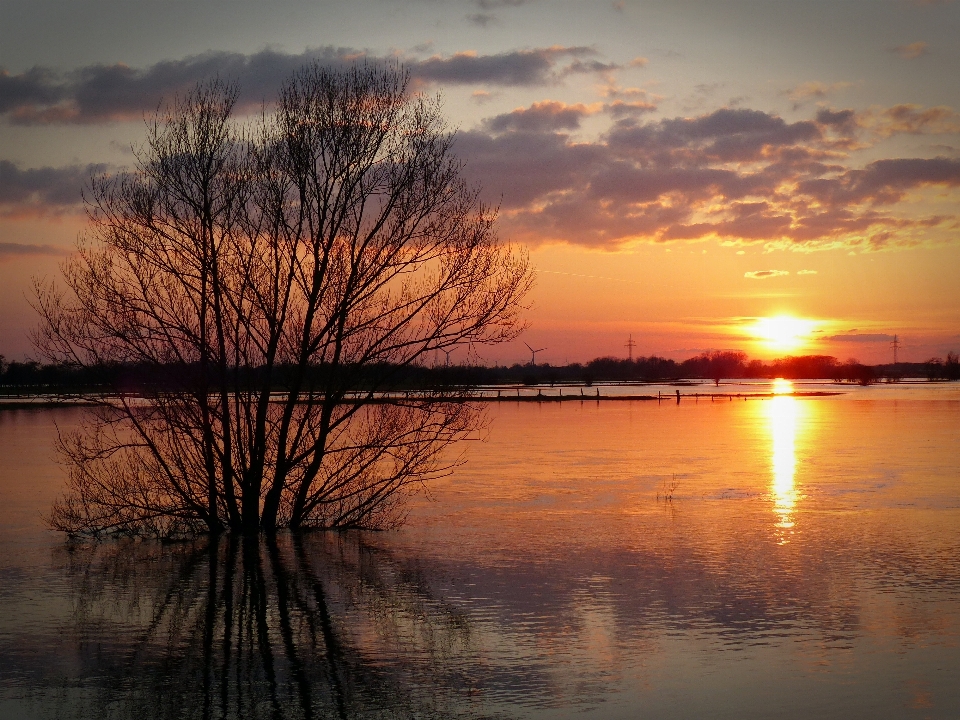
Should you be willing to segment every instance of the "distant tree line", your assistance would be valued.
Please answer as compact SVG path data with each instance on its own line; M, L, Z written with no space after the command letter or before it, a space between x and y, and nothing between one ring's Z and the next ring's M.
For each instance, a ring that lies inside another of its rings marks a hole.
M926 362L868 365L853 359L842 362L833 356L809 355L779 358L771 361L752 360L742 351L716 351L701 354L680 362L657 356L626 359L603 357L588 362L563 365L539 364L518 364L492 367L479 365L398 366L384 363L346 370L321 364L314 365L309 370L316 382L327 380L331 373L349 372L356 390L441 391L500 384L533 385L609 383L614 382L669 382L690 379L721 381L735 379L822 379L863 384L881 381L895 381L906 377L939 380L960 380L960 355L950 351L945 358L932 358ZM8 362L0 355L0 394L138 393L163 391L164 387L181 384L185 376L202 371L198 365L168 365L159 373L155 365L143 366L132 363L116 363L81 367L67 364L42 364L36 361ZM286 390L296 368L273 369L276 391ZM256 369L246 369L235 378L236 386L257 385L262 381Z

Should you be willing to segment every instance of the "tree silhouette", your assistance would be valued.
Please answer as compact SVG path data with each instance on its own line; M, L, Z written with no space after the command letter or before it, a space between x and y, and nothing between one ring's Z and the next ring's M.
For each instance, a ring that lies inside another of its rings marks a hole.
M423 394L383 403L390 376L440 349L512 340L521 328L520 312L532 281L526 258L495 237L495 213L480 203L477 190L465 184L436 100L410 95L405 72L366 66L338 72L312 63L294 74L281 89L274 109L246 128L230 118L237 90L221 81L208 82L174 102L153 120L132 172L94 178L87 199L89 225L76 254L63 265L65 287L37 281L35 304L42 319L34 341L47 359L82 366L127 362L155 371L158 382L132 396L102 397L86 428L60 441L70 471L68 492L52 509L51 524L69 533L149 533L165 535L229 529L251 532L282 527L384 527L401 519L403 490L451 467L443 449L478 423L476 408Z

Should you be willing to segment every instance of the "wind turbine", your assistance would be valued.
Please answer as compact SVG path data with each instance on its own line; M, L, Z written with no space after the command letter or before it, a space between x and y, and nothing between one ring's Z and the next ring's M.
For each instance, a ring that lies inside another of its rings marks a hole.
M531 365L535 365L535 357L537 352L543 351L547 349L546 347L537 349L532 348L530 345L525 342L524 343L526 346L532 353Z

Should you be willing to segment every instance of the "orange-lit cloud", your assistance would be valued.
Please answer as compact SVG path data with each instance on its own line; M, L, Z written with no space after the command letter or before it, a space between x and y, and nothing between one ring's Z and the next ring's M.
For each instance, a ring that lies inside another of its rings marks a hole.
M817 81L809 81L800 84L792 88L785 93L795 104L796 107L807 101L814 100L823 100L828 96L836 93L851 86L851 83L847 82L824 83Z
M807 120L789 121L774 113L732 106L693 116L647 120L660 100L639 88L619 88L595 50L587 47L553 46L491 54L465 52L410 59L406 66L416 84L482 85L472 97L481 102L492 97L491 88L550 86L573 73L599 73L602 101L591 104L544 100L487 118L457 137L456 151L467 161L467 172L485 188L488 197L501 207L504 233L532 245L557 242L610 250L636 243L713 239L799 249L846 247L873 249L948 241L960 220L951 194L960 188L960 160L950 157L885 157L858 165L854 153L898 134L960 134L960 116L950 108L904 104L861 111L820 107ZM0 73L0 114L20 123L94 123L140 116L143 108L212 75L240 78L242 109L270 95L285 75L311 58L332 65L379 60L365 52L328 47L295 55L266 51L254 54L210 53L136 69L122 65L93 65L60 74L39 67L19 74ZM0 170L0 215L39 214L76 207L82 185L93 167L22 168L4 160ZM792 99L819 98L844 86L809 82L793 88ZM605 117L606 130L586 140L579 135L586 118L595 132L599 116ZM920 204L918 197L929 187L941 195L939 203ZM515 4L498 0L485 9Z
M625 115L616 103L570 104L549 100L487 118L472 130L458 133L455 149L467 162L467 172L501 208L504 233L532 245L554 242L609 249L636 243L712 239L798 249L812 249L842 246L875 249L950 241L950 229L960 223L953 201L939 202L940 213L916 208L913 199L926 188L934 188L948 199L960 186L960 158L883 158L858 167L850 157L866 127L875 135L943 131L957 120L952 110L901 105L867 115L848 110L818 109L812 119L789 122L774 114L743 108L725 108L697 116L644 121L641 115ZM85 180L106 166L23 168L3 160L0 164L0 214L12 216L76 210ZM606 115L609 128L593 140L575 138L585 117Z
M897 134L953 134L960 133L960 115L951 108L943 106L925 107L913 104L900 104L877 112L864 114L861 122L879 136L888 137Z
M910 196L930 186L950 192L960 187L960 160L946 157L879 159L857 168L849 156L852 139L861 129L861 121L853 111L820 109L813 119L789 122L776 115L756 110L725 108L701 116L644 122L637 118L615 118L607 131L592 143L574 139L570 133L586 113L557 104L542 104L495 119L459 136L457 148L469 160L468 171L495 197L502 197L503 221L510 234L529 243L562 242L607 249L644 241L720 239L808 249L848 245L870 249L916 244L929 237L948 238L946 230L958 220L951 202L941 215L912 210ZM520 123L529 111L538 122L520 128ZM905 132L913 116L899 118Z
M892 51L904 59L912 60L923 56L927 54L929 50L928 44L922 41L918 41L909 44L895 47Z

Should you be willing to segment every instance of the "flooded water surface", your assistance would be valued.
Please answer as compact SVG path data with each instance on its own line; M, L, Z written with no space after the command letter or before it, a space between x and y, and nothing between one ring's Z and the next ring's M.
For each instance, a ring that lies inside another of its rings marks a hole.
M56 432L78 423L82 410L0 410L0 718L396 718L421 717L562 718L960 718L960 386L935 384L876 386L824 397L794 397L782 382L718 398L684 396L677 400L491 403L489 427L462 445L466 464L412 499L406 526L390 533L313 533L269 542L229 540L166 544L123 540L72 546L44 527L42 517L63 485L63 472L52 456ZM739 393L780 392L768 398L736 397Z

